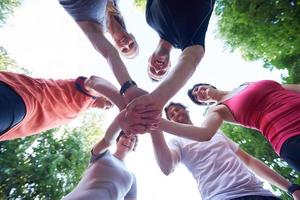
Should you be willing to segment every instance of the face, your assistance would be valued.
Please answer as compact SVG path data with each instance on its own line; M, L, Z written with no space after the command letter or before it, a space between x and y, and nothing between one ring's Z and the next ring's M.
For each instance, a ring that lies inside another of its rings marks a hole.
M112 108L114 104L105 97L97 97L96 101L93 103L93 107L105 109L106 110Z
M119 33L114 39L117 47L122 55L126 57L127 58L133 58L137 55L139 50L138 45L133 35L131 34L126 33L128 32L122 32L124 33Z
M167 112L168 118L169 116L170 121L174 121L180 123L188 124L189 122L189 117L188 113L184 108L177 106L170 106Z
M209 85L202 85L204 86L199 86L194 88L192 93L195 98L198 102L205 102L209 100L211 100L210 94L214 88L213 88Z
M148 63L148 73L150 77L154 79L159 80L166 74L170 67L170 63L169 54L161 55L155 54L155 53L149 58Z
M128 136L124 134L124 135L121 136L117 144L117 148L122 150L125 151L129 152L133 150L136 142L136 137L137 136L133 135Z

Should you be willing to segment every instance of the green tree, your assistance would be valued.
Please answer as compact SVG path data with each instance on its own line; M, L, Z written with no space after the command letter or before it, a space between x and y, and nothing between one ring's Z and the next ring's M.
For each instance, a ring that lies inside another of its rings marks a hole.
M28 137L0 143L0 195L0 199L45 199L58 200L71 191L77 184L80 179L83 172L86 169L90 155L90 150L94 142L101 138L102 133L99 122L99 118L94 114L87 117L83 123L85 126L77 128L63 128L50 130L38 135Z
M19 0L1 0L0 3L0 26L4 24L5 24L5 22L8 16L13 13L13 9L21 4L21 1Z
M146 0L134 0L134 4L137 8L141 9L145 9L146 5Z
M295 172L296 171L288 167L287 163L280 159L274 151L268 141L257 131L239 126L237 126L227 123L225 123L222 127L223 132L234 141L239 144L241 148L253 156L259 159L271 168L278 172L280 174L288 179L293 182L300 183L300 174ZM276 191L279 191L281 194L281 199L292 199L284 192L275 187L272 188Z
M265 67L272 70L274 67L278 69L288 69L288 75L284 80L289 83L293 82L298 83L300 82L299 72L300 60L300 25L299 21L300 11L300 1L274 0L270 0L266 1L262 0L246 0L242 1L236 0L217 0L216 8L215 10L218 17L218 35L225 40L226 46L231 50L239 50L247 60L261 60L265 63Z

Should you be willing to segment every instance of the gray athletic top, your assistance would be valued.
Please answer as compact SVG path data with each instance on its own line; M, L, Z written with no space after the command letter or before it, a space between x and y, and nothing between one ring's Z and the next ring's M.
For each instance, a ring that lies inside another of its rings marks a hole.
M64 8L73 18L76 21L90 21L101 24L101 25L105 25L106 11L106 7L108 0L59 0L59 2Z
M102 154L98 155L92 155L90 163L83 177L75 189L65 197L62 199L67 200L92 200L96 199L107 200L122 200L125 198L136 198L137 194L137 190L136 179L133 173L129 172L124 163L120 160L115 157L108 151L107 151Z

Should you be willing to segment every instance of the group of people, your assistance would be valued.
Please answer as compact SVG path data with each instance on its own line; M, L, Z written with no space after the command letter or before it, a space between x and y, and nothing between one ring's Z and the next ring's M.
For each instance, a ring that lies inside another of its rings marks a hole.
M133 35L128 32L117 0L60 0L58 1L79 26L94 47L106 60L120 85L120 90L105 79L95 76L64 80L39 79L12 72L0 71L0 141L10 140L37 134L65 123L75 118L90 107L108 109L115 105L121 110L106 131L104 137L91 149L91 159L89 165L77 187L63 199L67 200L96 199L114 200L125 199L130 200L137 199L137 187L135 175L126 168L124 161L127 154L135 150L138 140L137 134L150 133L157 162L163 173L169 175L181 161L186 166L196 179L202 199L274 200L279 198L263 188L262 183L253 173L286 191L296 199L300 200L300 186L290 182L258 160L246 153L222 133L219 129L223 121L234 123L259 130L271 144L277 154L287 162L295 171L300 171L300 147L300 85L282 85L274 81L268 80L246 83L231 91L222 91L209 84L199 83L188 91L188 95L193 102L199 105L211 105L201 126L194 126L184 105L177 103L170 103L165 109L167 119L162 118L162 110L167 103L185 84L193 74L204 56L205 48L205 36L214 5L214 0L147 0L146 11L146 21L158 34L160 38L157 47L148 60L148 75L154 81L160 81L164 77L161 83L150 93L137 86L130 76L120 56L132 59L139 53L139 47ZM170 70L170 53L173 47L182 50L173 70ZM174 139L167 143L163 132L175 135ZM116 150L113 154L107 149L117 141ZM106 31L111 35L115 44L111 43L105 36Z

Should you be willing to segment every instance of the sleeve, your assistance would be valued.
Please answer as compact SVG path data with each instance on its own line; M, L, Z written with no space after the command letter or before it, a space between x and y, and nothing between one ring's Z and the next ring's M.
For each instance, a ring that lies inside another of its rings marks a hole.
M169 146L171 150L175 151L179 158L179 160L182 160L182 155L181 151L182 147L182 142L183 142L180 138L176 137L175 137L171 139L170 139L168 143L168 147Z
M238 148L239 150L239 145L223 134L221 134L225 141L226 141L227 145L233 152L237 152Z
M132 184L130 189L125 196L124 199L129 198L136 199L137 197L137 187L136 178L134 174L132 174L133 179Z
M90 164L95 162L96 161L100 159L108 153L109 153L109 150L106 150L106 151L102 153L97 155L95 154L94 153L92 148L91 153Z

